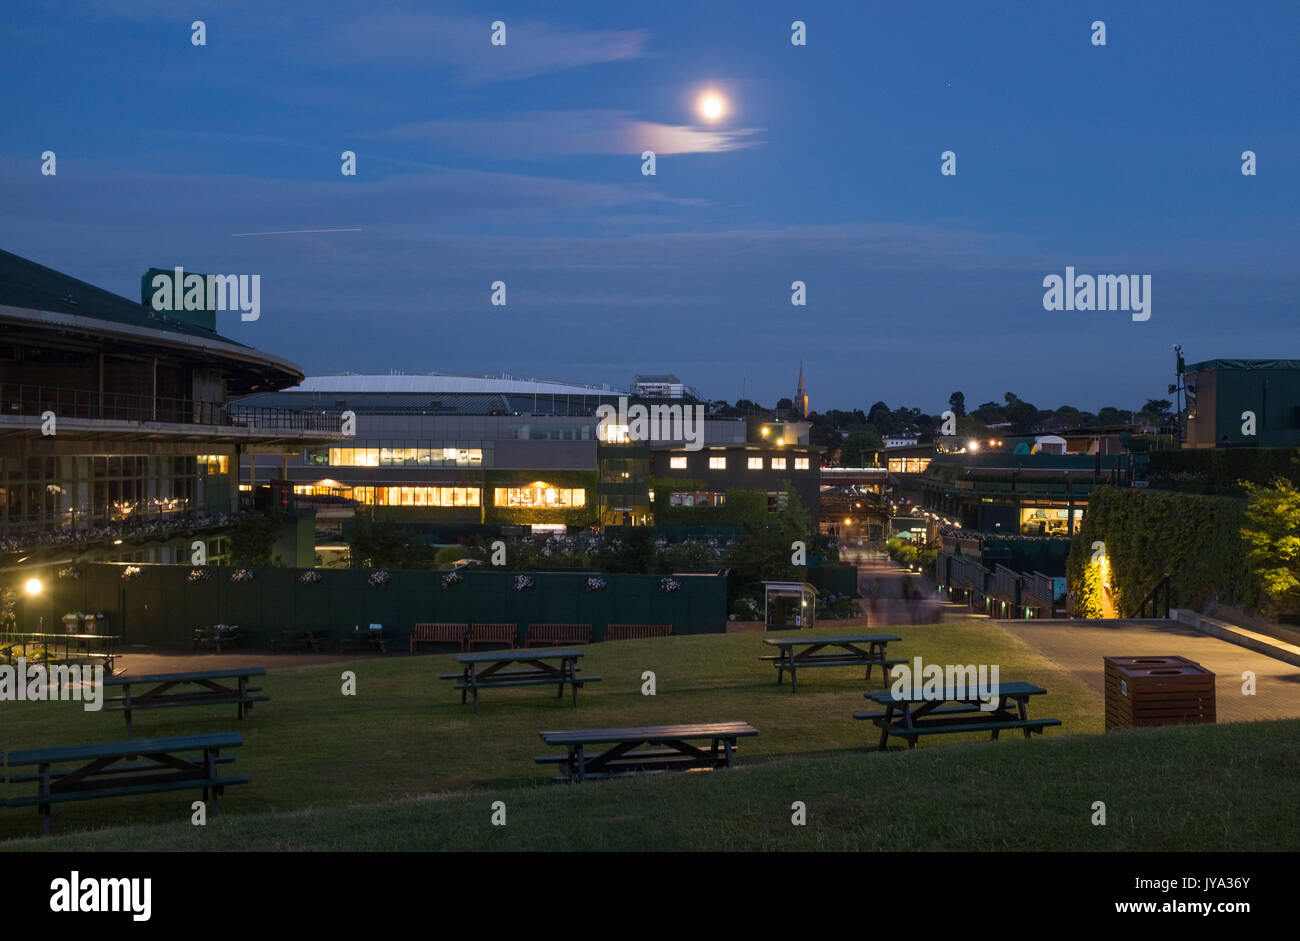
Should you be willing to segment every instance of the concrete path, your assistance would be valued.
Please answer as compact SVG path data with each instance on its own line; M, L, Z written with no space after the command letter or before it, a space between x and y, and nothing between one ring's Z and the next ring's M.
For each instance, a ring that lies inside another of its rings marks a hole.
M1300 668L1216 638L1171 620L1071 620L1001 620L994 622L1104 694L1103 656L1136 656L1177 655L1193 660L1216 674L1216 713L1219 722L1249 721L1300 717ZM1255 672L1255 696L1242 695L1243 672Z

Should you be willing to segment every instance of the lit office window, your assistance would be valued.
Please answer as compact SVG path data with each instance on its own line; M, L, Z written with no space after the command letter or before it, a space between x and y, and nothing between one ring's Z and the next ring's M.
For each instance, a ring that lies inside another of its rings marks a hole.
M557 488L542 482L536 482L526 487L512 488L495 488L494 505L500 507L548 509L557 509L580 508L585 506L585 489Z
M229 458L227 455L197 455L196 459L199 469L209 474L227 474Z
M709 470L720 470L726 468L726 457L709 457Z
M787 470L787 459L783 457L779 458L773 457L771 460L771 470Z
M670 456L670 469L687 469L687 458L684 456Z
M794 460L794 470L808 470L810 467L809 458L802 458L796 457Z
M761 457L750 457L747 461L747 467L751 470L763 470L763 461Z

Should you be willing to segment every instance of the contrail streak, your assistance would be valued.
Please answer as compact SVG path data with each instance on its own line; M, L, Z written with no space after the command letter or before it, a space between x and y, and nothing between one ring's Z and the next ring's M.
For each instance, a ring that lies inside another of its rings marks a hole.
M334 229L294 230L263 232L232 233L232 237L273 235L302 234L344 232L350 232L361 231L361 228L336 228Z

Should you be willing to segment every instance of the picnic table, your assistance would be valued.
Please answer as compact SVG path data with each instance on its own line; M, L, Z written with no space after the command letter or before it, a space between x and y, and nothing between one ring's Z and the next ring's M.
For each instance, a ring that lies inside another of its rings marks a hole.
M364 629L340 634L339 653L341 654L353 649L369 650L381 653L386 653L387 645L387 637L385 631L378 629Z
M198 649L201 644L210 643L214 645L217 653L221 652L223 643L230 647L238 644L240 639L239 629L238 625L216 625L211 627L203 627L195 628L192 635L192 649Z
M84 659L92 661L102 660L107 671L111 674L116 656L113 649L115 641L119 640L121 635L90 633L7 633L0 637L0 653L7 659L12 660L19 656L25 657L30 646L55 652L54 660L58 662L72 662ZM98 650L91 650L92 642L97 642ZM63 656L56 655L61 643ZM22 648L18 654L14 654L15 648Z
M124 711L128 738L133 734L132 713L137 710L208 705L236 704L238 718L248 724L253 703L269 701L269 695L253 696L261 688L248 686L249 678L266 675L262 667L232 668L184 673L141 675L123 675L105 679L104 686L122 687L122 695L109 698L104 708L109 711Z
M555 780L580 781L590 778L603 778L621 774L700 769L733 768L738 738L757 736L758 731L744 721L561 731L544 731L539 734L546 744L566 748L566 754L538 756L535 760L539 764L560 763L564 770Z
M242 738L237 732L85 744L10 752L8 756L9 785L37 782L37 794L6 798L7 806L37 806L42 816L44 835L50 834L51 804L73 801L201 788L205 803L212 794L213 816L219 814L218 800L225 787L249 782L248 775L221 776L216 765L233 762L233 756L221 755L221 750L242 745ZM13 769L23 766L35 766L36 771L14 774ZM194 757L181 757L195 752Z
M441 674L440 679L455 679L460 681L453 688L462 692L462 703L466 702L467 696L472 693L474 700L474 713L478 712L479 691L483 689L503 687L559 684L559 698L563 697L565 684L571 685L574 707L579 705L579 689L584 683L600 681L601 677L579 674L578 659L585 655L581 651L569 649L539 651L526 649L460 654L453 658L462 665L462 672ZM519 664L521 669L505 669L512 664ZM559 661L557 665L547 661Z
M1022 730L1027 740L1035 732L1041 734L1045 727L1061 725L1060 719L1051 718L1030 719L1026 713L1030 697L1047 694L1045 689L1023 682L1001 683L990 690L990 701L997 699L997 708L990 711L981 710L980 691L975 688L957 689L947 688L927 699L923 694L923 686L918 683L908 695L897 699L892 689L863 694L868 700L885 707L885 712L857 713L853 718L873 721L881 730L879 749L884 750L890 735L904 738L913 749L920 735L989 732L994 741L1002 730Z
M887 659L887 643L901 641L900 637L890 634L862 634L856 635L764 639L764 643L778 648L778 654L759 658L774 663L778 671L778 684L782 683L785 671L791 674L792 692L797 693L797 669L803 667L852 666L866 667L865 679L870 680L872 666L881 666L881 675L887 677L888 667L905 661L898 659Z

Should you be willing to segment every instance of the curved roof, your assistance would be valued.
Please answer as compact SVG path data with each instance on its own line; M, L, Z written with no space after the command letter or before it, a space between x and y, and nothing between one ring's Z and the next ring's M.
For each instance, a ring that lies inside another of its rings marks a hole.
M282 391L291 392L461 394L571 395L598 395L616 392L607 386L589 386L545 380L435 374L424 375L366 375L350 374L307 377L298 385Z

